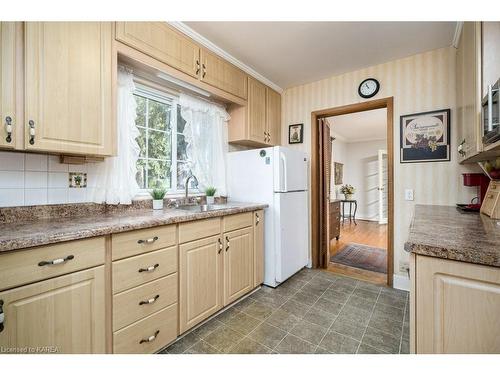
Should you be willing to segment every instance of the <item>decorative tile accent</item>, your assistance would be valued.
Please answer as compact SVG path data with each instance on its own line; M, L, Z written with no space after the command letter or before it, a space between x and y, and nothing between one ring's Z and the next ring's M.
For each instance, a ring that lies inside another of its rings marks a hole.
M77 172L69 172L69 188L86 188L87 186L87 173Z

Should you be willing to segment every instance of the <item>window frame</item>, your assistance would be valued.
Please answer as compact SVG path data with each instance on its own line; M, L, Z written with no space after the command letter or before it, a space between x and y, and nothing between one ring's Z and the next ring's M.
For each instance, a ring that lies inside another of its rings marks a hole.
M152 129L152 130L160 132L167 133L170 131L171 153L170 159L166 158L165 159L149 158L148 151L149 133L146 132L145 146L146 148L146 157L139 157L138 159L147 160L154 160L170 162L170 180L171 186L167 191L167 195L178 195L186 190L177 188L178 185L177 174L178 161L177 156L177 144L179 132L177 127L178 115L178 96L166 91L162 91L135 81L135 89L133 94L147 99L166 104L171 106L170 125L169 123L170 130L164 130ZM138 128L149 129L149 123L148 125L149 115L148 107L146 104L145 122L144 126L138 126ZM140 188L139 196L149 196L149 192L152 188L149 187L145 188ZM200 190L189 188L189 192L195 192ZM188 159L186 160L181 162L193 162Z

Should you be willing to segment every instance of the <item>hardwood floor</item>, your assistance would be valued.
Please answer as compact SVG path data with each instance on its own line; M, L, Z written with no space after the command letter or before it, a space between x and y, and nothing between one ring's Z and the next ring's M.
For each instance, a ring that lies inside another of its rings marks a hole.
M335 255L349 243L358 243L380 248L387 249L387 225L381 225L376 222L369 221L357 220L358 225L350 223L346 220L343 225L341 223L340 238L338 241L334 239L330 242L330 252L329 257ZM329 271L359 279L372 282L379 284L386 284L387 278L386 273L380 273L330 262L328 268Z

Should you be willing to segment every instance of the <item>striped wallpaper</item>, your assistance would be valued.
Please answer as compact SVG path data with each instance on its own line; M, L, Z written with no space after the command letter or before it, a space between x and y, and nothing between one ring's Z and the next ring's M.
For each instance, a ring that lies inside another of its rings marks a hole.
M431 51L302 85L285 89L282 98L282 144L310 153L310 120L312 111L361 102L365 100L357 95L358 84L367 77L373 77L379 80L381 87L379 92L374 99L394 96L394 190L395 208L394 269L396 274L405 275L399 272L399 261L407 261L409 257L404 251L403 246L407 236L415 204L452 205L458 202L468 202L477 193L473 188L463 187L461 176L462 172L479 171L475 166L462 166L457 163L457 135L455 117L455 49L450 47ZM451 108L451 162L399 164L399 116L438 109ZM299 145L288 145L288 124L304 123L304 143ZM414 201L404 201L404 192L405 188L414 189Z

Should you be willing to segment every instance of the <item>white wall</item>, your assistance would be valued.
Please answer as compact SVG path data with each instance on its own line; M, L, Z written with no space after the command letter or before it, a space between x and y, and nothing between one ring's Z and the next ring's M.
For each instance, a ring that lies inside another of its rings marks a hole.
M310 118L313 111L366 101L357 95L358 84L367 77L375 77L381 82L381 89L375 98L394 97L394 184L394 215L395 235L394 239L395 257L394 267L397 273L399 260L408 260L408 255L403 248L413 214L415 204L453 205L458 202L468 202L474 196L474 192L463 187L461 173L468 171L477 171L477 168L459 165L457 161L457 133L455 105L455 59L456 51L452 46L423 53L314 82L286 89L282 97L282 139L284 145L311 153L310 133L311 129ZM399 151L399 116L438 109L451 108L451 162L400 164ZM304 123L304 144L287 145L287 134L288 124ZM405 201L403 191L407 188L415 189L415 201Z

